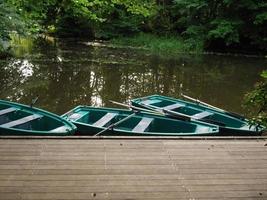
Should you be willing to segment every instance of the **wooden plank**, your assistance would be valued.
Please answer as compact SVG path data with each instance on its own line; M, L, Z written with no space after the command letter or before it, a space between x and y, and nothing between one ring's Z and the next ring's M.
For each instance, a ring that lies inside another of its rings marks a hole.
M105 174L110 175L141 175L145 174L146 175L167 174L174 174L176 170L172 169L156 169L158 168L151 169L147 168L149 169L107 169L103 170L99 169L89 169L91 170L85 169L66 169L62 170L54 169L38 169L40 170L34 169L19 169L21 170L13 169L6 169L0 170L0 175L24 175L22 174L29 175L35 174L38 175L101 175Z
M226 169L220 168L222 169L179 169L180 172L184 174L223 174L227 173L232 174L238 174L249 173L253 174L255 173L260 174L265 174L267 173L267 169L246 169L244 165L243 168Z
M189 185L190 191L266 191L267 189L267 185L265 185L259 184L261 185L255 184L244 184L240 185L236 184L233 185L231 184L227 185Z
M267 160L261 159L219 159L207 160L204 158L202 159L196 159L198 160L190 159L183 160L181 159L174 159L172 160L174 163L183 165L184 164L190 165L205 164L215 164L213 163L220 164L237 164L237 163L241 165L241 164L245 165L250 164L258 164L256 165L266 164Z
M88 156L88 155L79 156L71 155L73 156L57 155L54 156L52 155L48 156L2 156L1 155L0 160L41 160L88 160L86 161L95 160L101 160L105 159L105 155L99 156L101 155L93 155ZM119 160L123 158L123 160L127 160L146 159L150 160L161 159L167 159L166 155L165 155L154 157L147 155L142 155L136 156L132 155L128 157L123 157L119 155L114 155L116 156L109 156L108 158L106 157L108 160Z
M110 180L145 180L150 181L171 180L176 180L179 178L178 175L172 174L159 174L149 175L145 174L139 175L128 175L130 174L122 175L102 175L104 174L96 175L85 175L87 174L81 175L46 175L48 174L42 175L38 175L34 174L28 175L21 174L23 175L0 175L0 180L3 181L17 181L57 181L74 180L72 181L81 180L85 180L89 181L94 180L103 180L101 181Z
M155 192L151 193L147 192L124 192L126 193L121 192L115 193L116 192L108 193L57 193L22 193L21 195L22 199L34 200L37 199L41 200L60 199L67 199L65 200L74 199L80 200L97 199L115 199L119 200L132 199L168 199L170 198L175 199L188 198L188 194L185 192L181 192L177 191L179 192Z
M223 164L225 163L217 164L213 163L205 164L199 164L195 163L194 165L190 164L182 164L176 163L174 162L179 169L222 169L220 168L229 169L234 169L238 168L243 169L244 167L245 166L241 166L239 163ZM262 169L266 168L267 170L267 163L261 164L256 163L252 163L250 164L246 164L245 167L247 169Z
M101 188L101 187L110 186L136 186L134 185L143 186L178 186L183 184L176 180L160 180L156 181L144 180L99 180L95 179L97 180L79 180L71 181L67 180L61 181L62 180L56 181L57 180L51 181L38 181L40 180L34 181L14 181L16 180L11 181L7 180L8 181L1 181L0 183L0 187L66 187L86 187L97 186Z
M191 192L191 194L194 198L198 199L199 198L214 198L218 199L225 198L231 197L229 198L244 197L254 199L263 198L267 198L267 193L264 191L213 191L215 192L207 191L209 192L202 191L204 192L200 191L202 192Z
M47 165L41 164L43 165L37 164L32 164L28 165L0 165L0 170L13 169L38 169L36 170L56 169L60 170L61 168L62 170L69 169L74 169L79 170L79 169L83 170L107 169L111 169L118 170L122 169L123 170L142 170L152 169L150 170L156 169L161 170L168 169L172 169L174 168L170 165L107 165L109 164L101 165L84 165L72 164L68 165L64 164L57 165L45 164Z
M245 173L235 174L226 173L224 174L208 174L210 173L204 174L185 174L181 175L182 177L183 178L187 180L203 180L215 179L219 180L230 179L242 179L245 183L247 179L267 179L267 172L266 174L262 174L252 173L248 174L244 172Z
M178 192L176 191L184 192L184 188L173 185L162 186L152 185L118 185L108 185L84 186L77 186L73 185L75 186L52 186L54 187L46 186L12 186L4 187L0 186L0 194L3 193L11 193L15 192L20 193L94 193L103 193L116 192L118 193L122 191L125 193L132 192L155 192L153 191L162 192Z
M66 192L62 193L47 193L43 192L41 193L37 193L31 192L33 193L21 193L21 199L34 200L38 200L36 199L43 200L55 200L53 199L62 200L82 200L101 199L108 199L108 194L104 193L97 193L97 194L93 192L91 193L70 193Z
M267 185L267 179L246 179L246 181L245 181L242 179L210 179L206 180L183 180L183 183L187 185L221 185L235 185L235 184L239 185L243 184L245 185L250 184L248 185L255 184L260 184Z

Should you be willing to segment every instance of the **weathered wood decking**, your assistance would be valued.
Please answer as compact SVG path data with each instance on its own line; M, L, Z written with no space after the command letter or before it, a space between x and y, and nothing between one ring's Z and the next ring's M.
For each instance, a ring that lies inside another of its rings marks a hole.
M39 199L114 199L119 200L160 199L164 200L179 199L267 199L267 143L266 139L250 140L246 139L240 140L160 140L122 139L118 140L110 139L97 140L93 139L0 139L0 199Z

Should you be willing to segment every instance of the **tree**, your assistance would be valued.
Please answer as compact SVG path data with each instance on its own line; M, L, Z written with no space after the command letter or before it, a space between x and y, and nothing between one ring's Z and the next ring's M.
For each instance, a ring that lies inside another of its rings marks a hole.
M262 81L256 84L254 90L248 93L245 97L245 105L249 108L258 109L258 111L255 115L253 119L254 124L255 123L262 124L266 126L267 126L267 70L262 72L261 76L263 79Z
M10 44L9 42L11 38L10 39L10 34L13 33L22 33L24 29L24 24L20 19L20 15L17 13L15 8L8 1L0 0L0 58L2 57L6 57L9 52L10 48Z
M52 30L59 35L74 36L83 36L92 37L99 36L99 37L112 35L124 32L130 32L139 30L139 27L144 23L144 19L148 17L155 12L155 5L154 0L37 0L30 0L18 1L12 0L15 6L22 11L24 17L32 20L32 29L36 31L34 32Z
M257 45L259 49L267 50L267 29L265 28L267 25L267 5L266 1L260 0L242 0L238 1L232 0L175 0L175 6L177 11L180 15L177 24L180 28L183 27L183 34L189 38L200 38L204 40L206 48L215 44L222 44L226 46L234 45L253 46Z

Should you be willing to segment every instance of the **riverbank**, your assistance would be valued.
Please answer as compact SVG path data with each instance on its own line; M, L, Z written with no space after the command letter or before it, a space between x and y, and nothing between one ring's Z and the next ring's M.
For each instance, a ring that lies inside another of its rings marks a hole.
M195 40L185 40L183 39L179 36L161 36L149 34L141 33L140 34L130 37L120 37L109 40L111 41L109 42L115 46L128 46L135 47L141 49L147 50L152 53L167 55L173 55L181 53L194 53L199 54L204 52L204 49L203 42Z
M7 51L0 51L0 59L5 59L9 57L23 57L23 56L31 53L33 48L39 48L38 46L45 43L49 44L54 45L59 42L62 43L62 41L78 41L88 46L100 47L104 47L115 49L130 49L140 51L140 52L145 51L146 53L163 56L164 57L174 57L180 54L195 55L214 55L223 56L246 57L263 58L267 58L267 54L266 56L255 53L255 54L247 53L249 54L243 53L207 51L204 49L204 45L202 41L191 39L186 40L179 36L160 36L151 34L139 33L141 34L134 35L130 37L119 37L108 40L90 39L83 38L79 39L75 38L61 38L53 37L46 35L41 35L38 37L21 37L17 35L12 35L10 43L10 49Z

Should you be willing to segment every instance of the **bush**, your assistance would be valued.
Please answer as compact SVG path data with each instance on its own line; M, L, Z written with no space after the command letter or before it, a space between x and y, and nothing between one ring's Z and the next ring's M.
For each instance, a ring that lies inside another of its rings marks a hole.
M267 127L267 70L262 72L261 76L263 79L262 81L257 83L255 86L254 90L246 94L245 99L245 106L249 108L252 108L252 110L255 110L255 107L258 111L258 112L254 114L254 116L252 120L253 123L256 123L264 125Z

